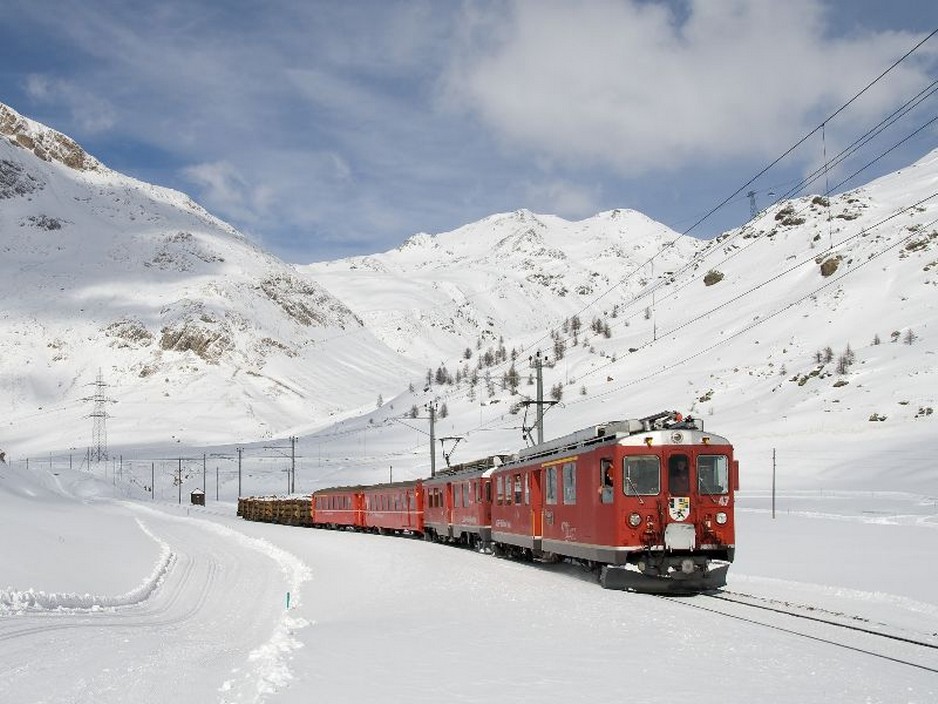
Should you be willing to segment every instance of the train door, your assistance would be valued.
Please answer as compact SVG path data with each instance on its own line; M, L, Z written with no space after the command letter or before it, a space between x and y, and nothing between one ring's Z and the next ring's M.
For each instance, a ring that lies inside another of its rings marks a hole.
M447 482L445 486L445 521L451 529L454 522L454 486L452 482Z
M598 544L609 545L617 543L617 533L618 525L616 521L615 504L615 480L613 468L613 460L611 456L600 457L598 462L587 464L587 472L591 475L587 485L592 488L591 492L593 496L592 518L589 533L582 536Z
M542 537L543 527L543 501L542 486L543 470L537 469L526 474L526 480L529 484L531 523L532 536L538 539Z

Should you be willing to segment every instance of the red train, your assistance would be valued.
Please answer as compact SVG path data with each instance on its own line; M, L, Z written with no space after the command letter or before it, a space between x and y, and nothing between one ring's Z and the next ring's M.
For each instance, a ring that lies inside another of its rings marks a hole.
M666 412L640 419L606 422L527 449L513 456L500 455L449 468L428 479L369 486L340 487L321 490L304 499L305 509L296 509L297 498L248 498L239 500L238 513L246 519L421 536L428 540L456 543L514 558L544 561L570 560L598 570L603 587L657 593L697 592L722 587L735 550L734 494L738 487L738 464L728 439L704 431L701 421Z

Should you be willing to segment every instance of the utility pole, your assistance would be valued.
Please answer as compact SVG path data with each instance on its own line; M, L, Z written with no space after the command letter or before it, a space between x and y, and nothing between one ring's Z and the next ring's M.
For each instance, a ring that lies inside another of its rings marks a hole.
M151 461L151 484L150 486L151 500L154 500L155 496L155 463Z
M207 454L203 453L203 476L202 489L204 494L207 494L206 471L206 455Z
M291 465L289 494L295 493L295 452L297 437L295 436L290 436L291 446Z
M435 427L436 401L433 401L425 405L429 412L430 449L431 469L431 477L435 477L436 460L435 437Z
M772 460L772 519L775 519L776 515L776 449L773 447Z
M533 401L523 401L521 405L528 406L533 405L536 407L534 427L528 427L524 424L522 429L523 435L531 441L530 431L536 429L537 433L536 440L536 444L541 445L544 441L544 424L543 422L545 406L553 406L557 401L545 401L543 395L543 359L539 350L537 353L529 358L530 365L535 369L536 379L536 399Z
M537 445L543 444L544 440L543 419L543 373L542 358L539 350L534 356L534 363L536 375L536 418L535 423L537 431Z
M178 460L178 467L175 479L176 483L178 487L178 502L181 506L182 484L182 478L181 457Z
M237 448L238 460L238 498L241 498L242 492L242 458L243 448L239 447Z

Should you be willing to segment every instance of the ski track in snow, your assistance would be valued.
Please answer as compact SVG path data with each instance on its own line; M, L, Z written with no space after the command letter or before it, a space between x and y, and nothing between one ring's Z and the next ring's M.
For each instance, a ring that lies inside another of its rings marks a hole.
M235 543L237 547L256 552L274 561L283 575L288 589L290 608L283 611L269 639L248 654L246 665L231 669L231 676L218 687L220 704L261 703L285 686L293 679L289 664L293 651L303 646L296 633L310 623L291 612L302 603L302 584L311 578L312 572L304 562L289 552L261 539L250 537L230 528L208 520L174 515L132 502L123 502L133 510L154 514L154 518L173 521L204 533L211 533ZM54 593L29 589L0 589L0 616L34 616L69 617L107 613L118 615L129 608L143 604L152 597L172 572L178 561L178 554L140 518L134 518L138 527L160 546L160 553L151 573L133 590L121 595Z
M152 533L140 519L136 519L136 523L143 532L160 545L161 553L151 574L136 588L122 595L117 596L69 593L51 593L35 589L18 590L9 588L0 590L0 615L45 611L55 611L65 613L88 613L135 605L145 601L158 587L175 562L176 556L171 550L168 544Z

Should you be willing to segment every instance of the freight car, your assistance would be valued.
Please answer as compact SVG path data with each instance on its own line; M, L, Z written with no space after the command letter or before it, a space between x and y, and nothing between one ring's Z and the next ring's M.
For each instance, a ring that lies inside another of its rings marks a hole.
M702 422L668 410L645 418L605 422L524 450L513 456L500 455L448 468L427 479L378 485L323 489L304 499L248 498L239 500L238 513L246 519L421 536L428 540L457 543L506 557L547 562L569 560L596 570L603 587L654 593L693 593L722 587L735 552L734 498L739 479L738 464L728 439L705 431ZM297 519L297 511L308 510L308 514Z

